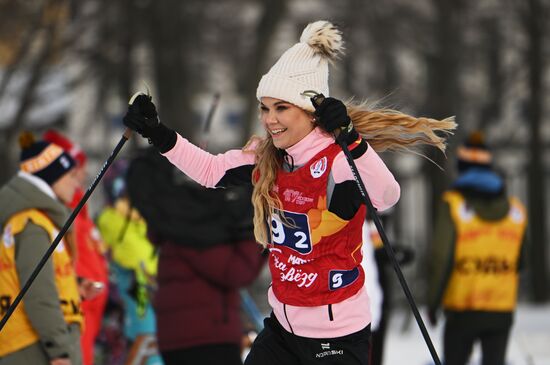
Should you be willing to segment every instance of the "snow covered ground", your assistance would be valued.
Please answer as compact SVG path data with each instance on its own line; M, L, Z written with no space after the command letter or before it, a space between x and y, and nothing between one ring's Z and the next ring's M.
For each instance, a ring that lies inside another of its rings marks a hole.
M516 314L508 348L506 365L550 365L550 305L539 306L524 304L520 304ZM413 317L408 315L403 309L399 312L394 310L392 316L386 339L384 357L384 365L424 365L433 364L430 354L419 329ZM440 320L437 327L428 326L428 330L438 354L442 359L442 333L444 321ZM480 365L480 348L476 346L469 365ZM421 311L422 315L426 312Z

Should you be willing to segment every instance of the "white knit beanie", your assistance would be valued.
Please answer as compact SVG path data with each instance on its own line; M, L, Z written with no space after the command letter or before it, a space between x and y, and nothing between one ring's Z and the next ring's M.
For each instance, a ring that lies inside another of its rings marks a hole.
M305 28L300 38L300 42L287 50L265 75L261 78L256 94L258 101L263 97L271 97L289 102L307 111L315 111L309 96L300 95L305 91L311 90L329 97L328 74L328 64L337 58L339 54L343 52L343 45L341 33L334 25L327 21L316 21Z

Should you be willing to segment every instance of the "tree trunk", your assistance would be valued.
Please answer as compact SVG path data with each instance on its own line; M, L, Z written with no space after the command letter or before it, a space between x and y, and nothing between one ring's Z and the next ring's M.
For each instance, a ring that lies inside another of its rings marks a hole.
M186 59L184 56L186 31L193 31L193 24L187 24L187 18L184 22L182 9L183 3L178 0L164 0L162 1L152 1L151 6L151 19L150 28L155 76L155 80L158 92L158 97L154 98L159 109L159 116L164 123L174 128L184 136L191 138L195 129L193 124L187 84L188 80L185 70L187 69Z
M527 102L530 131L528 178L528 197L529 227L531 248L529 258L529 266L531 270L532 296L535 302L543 302L549 300L549 286L547 264L548 257L547 248L547 224L545 204L547 200L545 196L545 177L543 171L543 144L541 140L541 128L543 105L542 74L543 76L543 25L545 21L542 6L538 0L528 0L528 9L523 19L529 41L527 60L529 67L529 82L530 96Z
M459 62L461 52L460 25L460 16L462 12L462 2L453 0L434 0L432 3L436 10L435 15L436 20L433 32L436 36L435 43L435 51L427 54L427 99L423 108L423 114L432 118L441 119L457 114L460 109L458 103L461 95L458 82ZM429 201L428 218L427 222L432 222L435 214L438 199L449 185L450 181L450 174L441 170L431 162L427 161L424 166L431 188L428 194ZM427 156L440 166L446 170L447 160L440 152L431 148Z
M52 52L53 43L57 34L59 23L53 22L42 28L43 34L39 49L28 70L28 80L21 92L20 102L18 106L13 119L7 128L2 131L3 137L3 142L7 146L13 145L16 135L25 127L27 114L34 102L35 91L43 76L46 64ZM0 174L0 184L6 182L9 178L17 169L16 167L18 158L14 159L14 155L18 157L10 148L3 148L0 153L0 160L3 164L4 168ZM5 74L2 81L1 92L3 93L9 82L11 75L23 61L28 50L28 44L23 44L16 57L15 63L8 67L9 72ZM38 29L35 23L31 29L31 33L36 35ZM41 7L39 11L44 11L45 7Z
M487 36L485 49L487 49L487 71L489 78L489 99L486 104L482 109L478 129L483 130L488 126L496 124L501 120L503 92L503 78L501 73L502 57L502 41L498 26L498 21L495 19L490 19L485 23L484 32Z
M250 63L243 74L244 79L242 83L242 94L246 96L246 109L243 118L245 124L244 127L242 144L246 141L251 134L257 119L257 104L255 91L258 83L261 77L262 73L267 72L264 68L269 51L269 47L274 36L277 26L286 12L287 0L264 0L262 7L262 14L256 30L256 44L254 52L250 55L249 59Z

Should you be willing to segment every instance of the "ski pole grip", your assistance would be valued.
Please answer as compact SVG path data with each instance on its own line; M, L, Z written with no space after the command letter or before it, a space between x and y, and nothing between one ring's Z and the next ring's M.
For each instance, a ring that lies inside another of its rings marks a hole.
M304 98L305 97L309 97L310 100L314 106L315 107L316 107L320 106L325 99L325 96L321 93L316 92L315 90L306 90L300 93Z
M322 94L315 94L311 99L315 106L317 106L317 107L321 105L325 99L325 96Z

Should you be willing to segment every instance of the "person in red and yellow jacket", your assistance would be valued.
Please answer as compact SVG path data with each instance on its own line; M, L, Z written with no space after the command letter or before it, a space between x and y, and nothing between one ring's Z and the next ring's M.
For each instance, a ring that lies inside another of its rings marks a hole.
M468 361L474 342L480 340L483 354L483 365L504 365L507 344L517 300L518 272L521 265L527 220L525 208L517 198L506 196L503 179L491 168L492 157L484 142L481 134L477 132L471 135L463 146L458 148L458 166L460 174L450 190L444 193L435 228L432 257L431 283L429 297L429 317L432 324L436 324L436 315L439 305L445 310L446 320L444 334L444 357L446 365L465 365Z
M0 316L3 316L68 218L68 211L64 204L70 202L78 185L74 170L75 160L58 145L42 141L35 142L31 133L23 133L20 138L21 147L20 170L0 191L0 225L2 232L0 244ZM0 364L5 365L30 364L35 365L81 365L80 344L80 332L83 321L80 304L80 294L73 265L72 247L65 236L61 241L0 334Z
M85 205L74 221L74 230L77 249L76 262L76 272L81 282L89 285L94 292L91 296L82 302L82 307L85 325L81 337L83 364L90 365L94 364L94 345L100 330L103 316L108 296L108 267L105 255L106 249L97 228L88 213L87 205ZM73 210L83 197L87 174L86 169L87 156L81 148L57 131L49 130L44 135L44 140L59 145L76 161L75 174L79 182L79 186L72 199L67 205Z

